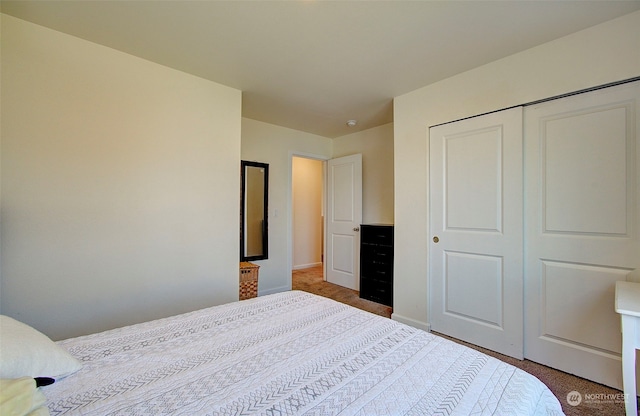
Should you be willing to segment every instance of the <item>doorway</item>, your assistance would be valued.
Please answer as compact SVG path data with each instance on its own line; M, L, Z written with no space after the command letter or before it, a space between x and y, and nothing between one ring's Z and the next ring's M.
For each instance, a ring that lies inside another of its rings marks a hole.
M291 227L291 271L321 266L323 270L323 279L329 282L359 291L359 228L362 221L362 154L352 155L326 160L304 155L292 155L291 160Z
M324 243L324 161L300 156L293 156L292 163L292 270L298 270L321 267L323 266L324 253L323 249Z

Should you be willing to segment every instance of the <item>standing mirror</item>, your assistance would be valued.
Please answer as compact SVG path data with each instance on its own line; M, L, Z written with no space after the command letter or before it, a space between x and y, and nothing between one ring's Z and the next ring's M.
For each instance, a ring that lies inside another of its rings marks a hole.
M240 238L240 261L248 261L268 259L268 228L267 224L268 202L268 164L248 161L241 161L241 212L240 221L241 225Z

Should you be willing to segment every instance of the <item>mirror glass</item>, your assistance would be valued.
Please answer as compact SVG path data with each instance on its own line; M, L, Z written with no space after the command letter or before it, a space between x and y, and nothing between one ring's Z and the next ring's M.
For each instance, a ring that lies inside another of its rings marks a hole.
M268 200L268 164L248 161L241 161L241 204L240 261L247 261L268 259L268 228L267 224Z

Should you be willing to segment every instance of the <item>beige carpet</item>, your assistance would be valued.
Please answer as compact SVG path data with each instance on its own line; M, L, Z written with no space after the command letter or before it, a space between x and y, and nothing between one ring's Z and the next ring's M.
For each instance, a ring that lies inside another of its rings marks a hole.
M622 392L527 360L520 361L446 336L446 337L509 363L532 374L545 383L558 398L566 415L604 415L608 416L625 415ZM358 292L340 286L325 282L322 273L322 267L293 271L292 286L294 290L301 290L327 297L382 316L390 318L392 312L392 308L370 301L360 299ZM581 394L582 402L576 406L569 405L567 401L567 395L574 391Z

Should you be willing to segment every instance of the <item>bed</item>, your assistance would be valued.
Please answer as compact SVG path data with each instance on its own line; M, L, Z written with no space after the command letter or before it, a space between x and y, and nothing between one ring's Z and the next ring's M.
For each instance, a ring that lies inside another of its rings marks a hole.
M51 415L419 415L561 415L562 410L558 400L544 384L528 373L474 350L418 329L307 292L291 291L218 306L172 317L57 342L83 364L81 369L42 389Z

